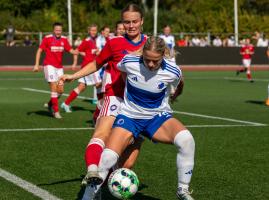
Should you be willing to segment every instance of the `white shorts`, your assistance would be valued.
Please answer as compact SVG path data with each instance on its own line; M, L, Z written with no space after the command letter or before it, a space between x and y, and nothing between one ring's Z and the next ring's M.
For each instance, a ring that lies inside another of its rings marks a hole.
M247 68L250 67L251 63L251 59L243 59L242 62L243 66Z
M105 116L117 116L122 102L123 102L123 99L119 97L113 96L106 96L105 98L104 96L103 104L99 114L98 118Z
M79 83L83 83L89 86L92 85L94 85L102 82L102 79L101 79L99 71L96 71L95 73L88 75L79 79L78 80Z
M105 71L103 77L102 81L102 85L101 92L105 93L103 92L105 92L106 84L111 84L112 82L111 78L111 74L109 72Z
M58 78L64 74L63 68L57 68L51 65L46 65L45 67L44 65L44 70L45 78L47 81L48 82L56 82L60 79Z

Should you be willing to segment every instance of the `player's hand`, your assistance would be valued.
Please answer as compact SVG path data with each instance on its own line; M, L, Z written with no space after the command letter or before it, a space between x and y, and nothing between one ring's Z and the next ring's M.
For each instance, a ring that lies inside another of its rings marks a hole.
M40 68L39 65L35 65L32 71L34 72L38 72Z
M64 82L71 82L75 80L74 76L69 74L65 74L63 75L59 78L58 85L64 85Z

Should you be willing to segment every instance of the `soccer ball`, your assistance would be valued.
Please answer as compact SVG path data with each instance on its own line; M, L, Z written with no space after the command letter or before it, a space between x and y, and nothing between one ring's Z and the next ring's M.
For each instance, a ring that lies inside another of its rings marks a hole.
M137 176L132 170L125 168L120 168L111 173L108 180L108 186L109 190L113 196L119 199L128 199L133 196L134 196L138 189L139 183L138 177Z

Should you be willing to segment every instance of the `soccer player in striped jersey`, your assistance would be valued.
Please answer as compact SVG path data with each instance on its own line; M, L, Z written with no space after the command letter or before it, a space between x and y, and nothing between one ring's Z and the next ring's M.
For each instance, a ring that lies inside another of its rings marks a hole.
M150 37L144 46L142 56L132 55L126 55L118 65L119 70L126 74L126 83L124 97L124 102L122 103L120 112L117 116L113 126L112 132L107 142L106 148L103 151L99 165L99 172L98 176L93 176L88 179L96 185L95 193L100 186L97 186L97 182L104 180L108 174L110 168L114 166L128 145L141 134L156 142L161 142L167 144L174 144L178 151L176 160L177 166L178 189L176 194L179 200L193 200L189 191L189 184L191 180L194 164L195 143L192 135L188 129L178 120L172 117L172 111L168 103L170 95L169 85L175 86L176 91L172 97L173 101L182 91L183 87L182 72L176 64L165 58L165 44L164 40L158 37Z
M120 108L121 103L123 102L123 98L125 83L122 78L121 73L116 66L126 54L136 51L142 48L146 41L146 36L141 33L143 22L143 13L140 7L134 4L129 4L121 11L121 17L126 33L124 36L113 37L112 39L108 40L105 46L96 58L96 62L89 63L84 68L72 75L65 75L60 79L63 81L71 81L92 73L96 71L106 63L107 63L106 70L106 81L104 102L97 120L95 130L91 139L88 144L85 154L85 158L87 170L87 174L83 180L82 184L86 184L90 175L97 174L99 160L111 131L112 126ZM142 143L142 139L137 138L133 145L129 146L129 150L126 150L123 157L128 159L120 165L128 168L132 167L138 155Z
M43 38L42 42L37 51L35 61L35 65L33 69L34 72L38 72L40 67L39 66L42 51L46 52L45 58L43 62L45 78L49 84L50 89L51 93L51 97L48 106L49 110L52 111L53 116L58 119L62 118L59 111L58 104L58 97L61 95L56 91L58 91L57 84L59 77L63 75L63 67L62 62L63 52L66 51L72 54L78 54L77 50L72 49L66 37L62 35L62 29L63 25L57 22L53 24L53 34L48 35Z

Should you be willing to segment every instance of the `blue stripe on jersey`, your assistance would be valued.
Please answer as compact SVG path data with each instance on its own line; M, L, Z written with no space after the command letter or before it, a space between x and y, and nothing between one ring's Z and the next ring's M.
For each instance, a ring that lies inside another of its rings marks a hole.
M166 62L166 66L165 69L170 72L174 74L178 77L180 77L181 73L179 69L174 66L171 65Z
M127 97L129 101L131 101L137 105L142 107L145 108L150 108L150 109L154 108L158 108L161 104L165 96L165 93L166 89L163 90L159 93L155 93L151 92L135 87L130 84L128 80L126 85L127 89Z
M128 62L139 62L139 56L138 58L134 57L126 57L128 58L125 57L122 61L123 65L124 64Z

